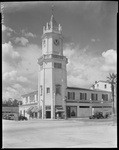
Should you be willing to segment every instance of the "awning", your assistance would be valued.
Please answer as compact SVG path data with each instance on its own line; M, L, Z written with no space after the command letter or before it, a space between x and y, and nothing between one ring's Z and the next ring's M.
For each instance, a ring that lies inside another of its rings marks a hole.
M64 111L62 107L57 107L56 109L56 113L61 112L65 112L65 109Z
M38 112L40 110L37 106L33 106L35 107L30 111L34 112Z
M31 106L31 107L27 109L27 113L32 112L32 110L34 107L35 106Z

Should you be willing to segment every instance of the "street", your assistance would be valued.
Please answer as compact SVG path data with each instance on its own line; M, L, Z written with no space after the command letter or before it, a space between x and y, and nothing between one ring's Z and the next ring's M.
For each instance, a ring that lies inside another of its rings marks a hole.
M108 148L117 147L117 126L111 121L97 120L81 119L77 120L73 119L65 120L49 120L51 119L44 120L38 119L40 120L35 119L34 120L22 121L17 121L3 120L3 127L2 125L3 131L3 138L2 142L3 148L61 148L80 147L78 148L85 147L92 147L101 148L103 147Z

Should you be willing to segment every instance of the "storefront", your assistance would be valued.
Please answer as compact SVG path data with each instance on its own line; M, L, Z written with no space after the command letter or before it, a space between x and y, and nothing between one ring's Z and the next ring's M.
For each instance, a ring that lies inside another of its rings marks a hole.
M64 111L62 106L59 107L56 107L55 111L56 113L54 114L56 114L55 118L64 118L65 109Z
M69 118L77 117L77 106L66 106L66 110L67 114L66 113L68 119Z

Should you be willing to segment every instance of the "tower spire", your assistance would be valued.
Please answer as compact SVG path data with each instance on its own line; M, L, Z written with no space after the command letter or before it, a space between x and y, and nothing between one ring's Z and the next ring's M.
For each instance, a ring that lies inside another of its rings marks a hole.
M51 7L52 14L51 14L53 17L54 8L54 4L52 4L52 9Z

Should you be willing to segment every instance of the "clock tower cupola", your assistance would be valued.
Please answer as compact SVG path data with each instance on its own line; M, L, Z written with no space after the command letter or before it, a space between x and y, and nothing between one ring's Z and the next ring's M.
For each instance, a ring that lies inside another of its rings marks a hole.
M62 29L61 25L57 23L53 15L52 14L50 21L51 22L46 23L46 26L43 26L43 30L42 41L42 54L54 54L63 55L63 42L62 33Z

